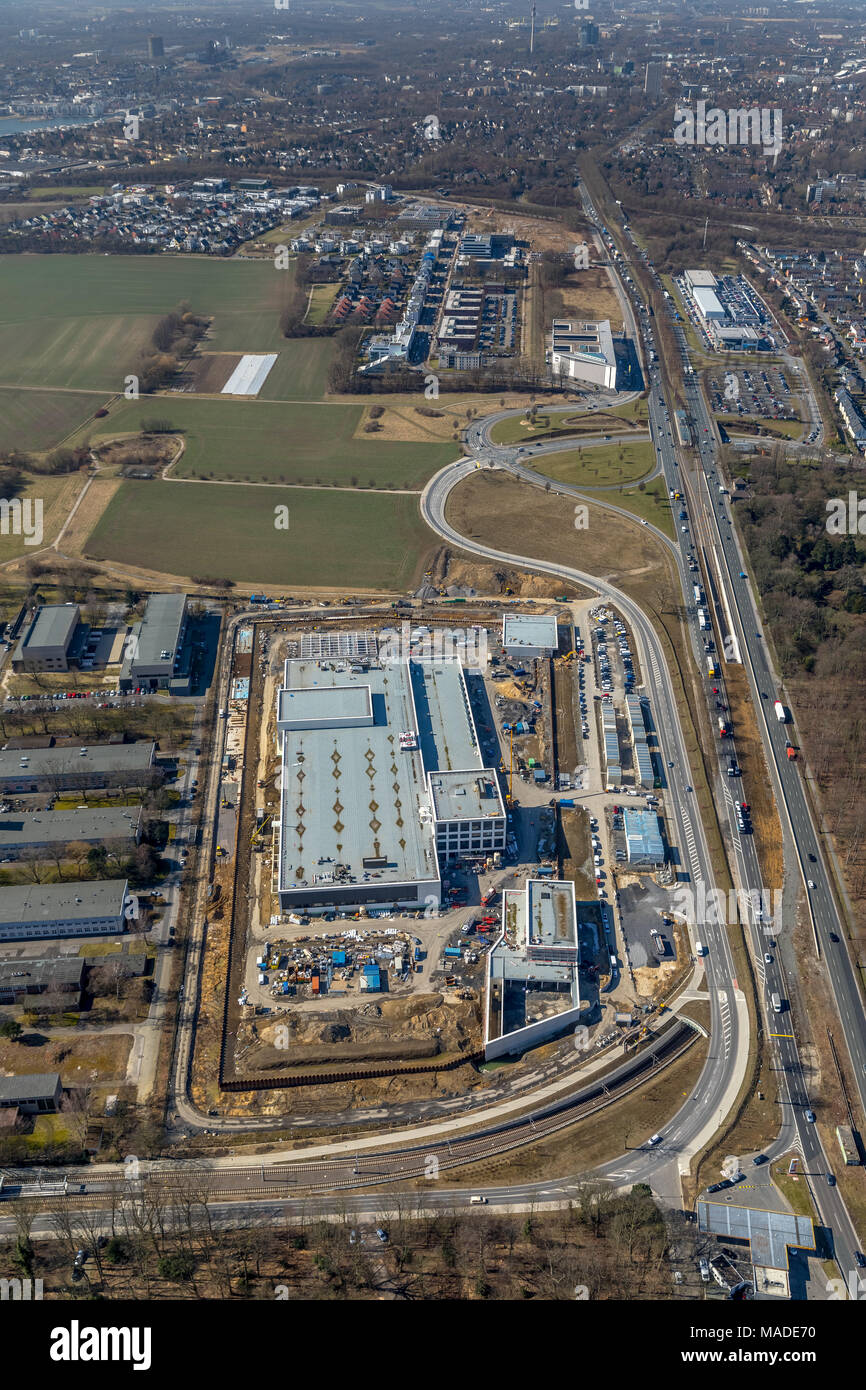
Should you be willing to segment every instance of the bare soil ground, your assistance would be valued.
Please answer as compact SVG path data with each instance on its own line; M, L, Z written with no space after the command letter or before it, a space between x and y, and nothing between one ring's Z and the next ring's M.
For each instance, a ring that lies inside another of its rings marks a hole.
M5 1075L24 1075L52 1071L60 1072L64 1086L84 1085L110 1079L125 1080L127 1060L132 1043L132 1034L83 1034L75 1037L56 1038L25 1028L21 1042L0 1041L0 1071Z
M565 286L559 291L560 307L556 315L568 318L594 320L610 319L612 330L615 334L622 331L622 311L605 267L592 263L587 269L573 272ZM572 237L571 250L578 238Z
M549 599L561 593L568 593L571 598L577 599L590 596L581 586L558 583L547 576L533 574L507 566L500 567L472 558L463 552L453 550L447 546L440 546L430 563L431 576L429 582L436 586L472 589L479 594L489 596L511 589L515 597Z
M319 1065L332 1067L373 1060L398 1060L426 1057L444 1058L477 1048L480 1043L480 1016L478 1004L432 994L408 999L381 997L367 1001L362 995L360 1007L320 1013L300 1013L290 1009L264 1026L251 1022L240 1025L238 1045L244 1048L243 1068L245 1072ZM288 1028L289 1046L280 1050L275 1046L277 1027Z
M191 383L192 392L199 394L211 394L220 392L241 359L242 354L229 352L201 352L190 361L184 380Z

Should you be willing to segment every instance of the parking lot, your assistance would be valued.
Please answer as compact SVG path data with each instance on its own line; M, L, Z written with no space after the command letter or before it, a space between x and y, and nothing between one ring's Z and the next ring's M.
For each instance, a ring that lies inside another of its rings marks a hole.
M784 371L778 367L770 365L762 366L756 363L753 367L731 367L724 370L715 370L707 379L713 411L723 415L739 415L770 419L799 419L798 400Z

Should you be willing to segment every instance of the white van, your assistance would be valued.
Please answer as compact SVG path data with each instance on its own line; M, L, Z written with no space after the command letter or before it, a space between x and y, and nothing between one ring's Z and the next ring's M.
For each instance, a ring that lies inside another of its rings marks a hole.
M701 957L705 954L705 948L700 941L696 941L695 950L696 956Z
M478 1205L487 1204L488 1200L484 1195L472 1195L470 1198L470 1205Z

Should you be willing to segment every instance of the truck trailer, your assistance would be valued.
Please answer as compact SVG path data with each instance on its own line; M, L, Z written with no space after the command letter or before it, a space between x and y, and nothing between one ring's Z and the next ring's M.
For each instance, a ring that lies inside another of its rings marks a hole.
M774 709L777 720L782 723L787 722L787 711L784 705L780 701L776 700L774 703Z

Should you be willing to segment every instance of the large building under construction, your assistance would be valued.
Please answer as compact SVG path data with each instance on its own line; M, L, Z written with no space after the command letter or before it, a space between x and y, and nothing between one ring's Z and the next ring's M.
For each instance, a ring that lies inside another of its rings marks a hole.
M458 660L426 661L413 658L384 662L372 653L352 658L287 660L277 700L277 730L282 766L278 861L278 891L282 911L439 905L441 859L490 854L505 848L506 814L496 769L484 767L462 665Z

